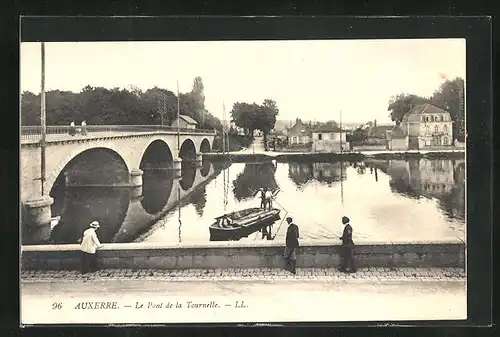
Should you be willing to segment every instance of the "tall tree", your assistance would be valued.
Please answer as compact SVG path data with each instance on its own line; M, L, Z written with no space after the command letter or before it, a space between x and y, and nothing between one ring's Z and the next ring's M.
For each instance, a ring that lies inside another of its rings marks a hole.
M254 104L250 104L243 102L237 102L233 104L233 107L230 113L233 121L235 125L244 129L246 135L252 135L254 130L256 129L255 124L255 120L258 113L258 105Z
M177 114L177 98L175 94L168 90L156 87L149 89L144 92L134 86L129 89L94 87L87 85L78 93L67 91L52 90L46 92L47 116L47 125L67 125L72 121L78 123L82 120L86 120L87 124L113 124L117 125L126 124L157 125L161 124L161 116L158 107L158 100L162 97L166 99L166 104L164 124L169 125ZM208 129L221 129L222 125L219 119L203 109L204 123L200 124L200 115L195 114L202 101L198 99L202 85L201 81L195 81L196 93L180 94L181 108L181 113L191 116L198 122L200 127ZM26 91L21 94L21 125L40 125L40 95L35 95L30 92Z
M276 122L276 117L279 112L279 110L275 101L271 99L265 99L262 105L258 107L257 112L258 112L255 121L255 129L260 129L263 133L265 147L267 151L267 136L274 127Z
M392 121L399 125L401 122L405 114L409 112L413 107L415 105L429 103L429 98L422 97L412 94L401 93L401 94L391 97L388 107L388 111L390 111L389 115Z
M192 101L192 107L194 114L195 119L199 122L202 127L204 126L205 122L205 117L206 112L205 108L205 104L204 87L202 79L199 75L194 80L192 89L189 94Z
M457 77L452 80L446 80L434 93L430 101L434 105L444 110L449 112L453 122L453 133L454 137L463 140L465 133L465 118L464 95L465 88L463 78Z

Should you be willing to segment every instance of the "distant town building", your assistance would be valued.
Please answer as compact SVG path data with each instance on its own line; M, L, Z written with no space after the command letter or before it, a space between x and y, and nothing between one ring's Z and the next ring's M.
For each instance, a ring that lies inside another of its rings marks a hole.
M401 127L397 126L393 126L390 131L386 131L386 135L388 147L389 150L407 150L408 148L408 137L406 133Z
M337 152L341 150L341 148L346 151L350 149L349 143L346 140L346 131L339 128L339 127L332 125L328 126L320 126L312 131L312 150L316 152Z
M174 119L171 126L174 127L178 127L184 129L195 129L197 124L197 123L194 119L189 116L185 115L179 115L179 118Z
M424 104L420 105L415 105L403 118L401 125L408 135L409 139L409 149L421 149L426 147L441 146L449 146L453 145L452 125L452 120L449 113L430 104Z
M374 126L369 127L366 129L367 135L367 137L364 142L367 144L374 145L382 145L387 147L388 143L387 134L388 131L392 130L394 126L392 125L381 125L377 126L376 122L372 125Z
M294 145L305 145L311 143L312 132L311 128L305 124L299 119L297 119L295 124L289 129L287 133L288 137L288 144L293 146Z

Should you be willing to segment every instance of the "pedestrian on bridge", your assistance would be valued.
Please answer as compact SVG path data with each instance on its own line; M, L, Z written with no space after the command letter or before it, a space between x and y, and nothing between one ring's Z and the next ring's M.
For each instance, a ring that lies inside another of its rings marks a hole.
M291 217L287 217L286 220L289 225L286 236L286 245L284 253L285 265L284 269L291 272L292 274L296 274L296 250L299 245L299 229L297 225L293 223L293 219Z
M83 135L87 135L86 125L87 127L87 125L85 120L84 119L81 123L81 134Z
M73 120L70 124L69 135L74 136L76 133L76 129L74 121Z
M97 248L102 248L103 246L100 242L96 233L96 230L100 227L98 221L93 221L88 229L84 231L83 235L81 239L81 244L80 248L81 252L82 274L84 274L90 271L91 272L97 271L98 267L96 252Z
M354 243L352 239L352 235L353 231L352 227L350 224L350 219L344 215L342 218L342 223L344 227L342 236L338 238L343 241L340 249L341 265L339 269L341 272L348 273L353 273L357 271L355 266L354 259Z

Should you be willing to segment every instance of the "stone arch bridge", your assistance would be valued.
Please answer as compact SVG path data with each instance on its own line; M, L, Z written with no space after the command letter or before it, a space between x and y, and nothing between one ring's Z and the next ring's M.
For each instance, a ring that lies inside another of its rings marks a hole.
M45 180L42 185L40 133L33 127L25 127L21 129L20 172L20 198L22 203L33 210L49 206L52 202L48 197L57 184L63 183L67 186L142 186L142 170L168 170L179 171L184 163L201 162L203 152L210 152L216 131L195 129L187 129L177 130L169 127L157 126L94 126L89 128L84 136L80 131L71 136L67 127L47 127L45 148ZM44 224L51 215L39 209L33 215L38 223Z

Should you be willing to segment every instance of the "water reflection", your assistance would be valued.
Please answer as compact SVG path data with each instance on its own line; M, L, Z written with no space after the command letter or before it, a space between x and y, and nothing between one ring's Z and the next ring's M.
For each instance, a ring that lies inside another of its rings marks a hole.
M465 160L441 160L414 159L410 160L366 160L362 162L288 163L235 163L203 161L201 167L186 162L182 167L181 177L176 177L172 171L144 171L142 197L134 198L128 188L78 188L66 189L62 186L54 189L53 216L62 215L61 221L51 234L47 227L29 231L23 230L23 243L75 243L91 220L98 220L102 224L99 235L102 242L151 242L166 243L183 242L204 243L210 240L208 228L215 218L225 213L258 206L260 202L254 192L261 188L281 188L275 207L282 209L280 217L292 216L301 229L301 236L308 240L335 240L341 229L339 218L348 214L355 225L356 239L379 240L455 238L463 235L465 224ZM287 227L280 222L238 239L245 241L284 239Z
M465 160L447 160L411 159L406 161L402 160L372 160L366 161L367 165L376 172L379 169L392 177L389 183L392 191L407 197L417 199L423 197L432 199L435 198L439 200L441 209L445 211L447 215L453 218L465 219Z
M52 191L53 202L52 211L53 216L59 215L61 219L58 225L52 229L48 226L33 228L23 226L22 236L23 244L68 243L76 243L82 233L91 221L96 220L100 222L99 237L102 242L131 242L141 233L180 203L184 205L194 205L199 216L203 216L203 212L206 202L206 185L222 168L217 172L213 172L211 162L205 162L200 169L198 182L196 164L187 163L182 167L181 178L175 178L173 170L144 170L143 177L143 184L142 188L110 187L81 187L67 188L62 184L57 184Z
M194 183L196 177L196 173L197 169L196 162L185 162L183 161L181 165L182 169L181 170L181 176L180 185L183 190L186 191L193 187L193 183Z
M267 188L274 189L278 187L275 177L276 166L271 163L246 163L243 170L236 178L233 183L233 193L235 198L239 201L253 197L256 191L260 188Z
M162 211L167 204L172 190L174 179L174 172L170 170L163 170L155 171L145 170L143 174L143 196L141 202L142 207L147 213L152 215Z
M100 227L98 231L99 237L103 242L110 242L119 229L121 224L125 218L129 206L130 192L128 188L88 187L86 188L74 188L66 189L63 196L57 196L54 201L54 209L61 209L61 221L54 229L51 234L51 241L58 243L75 243L80 237L84 230L88 228L90 222L96 220L100 222Z
M327 162L303 163L292 162L288 164L289 171L288 176L299 188L314 180L315 181L323 183L326 185L331 186L347 179L346 167L349 165L345 162L335 162L331 163Z
M206 186L204 185L194 191L190 198L191 203L195 206L196 212L198 216L203 217L203 211L207 202L206 190Z
M206 177L209 174L211 166L211 162L209 160L205 159L203 159L202 162L202 166L200 172L200 173L202 177Z

